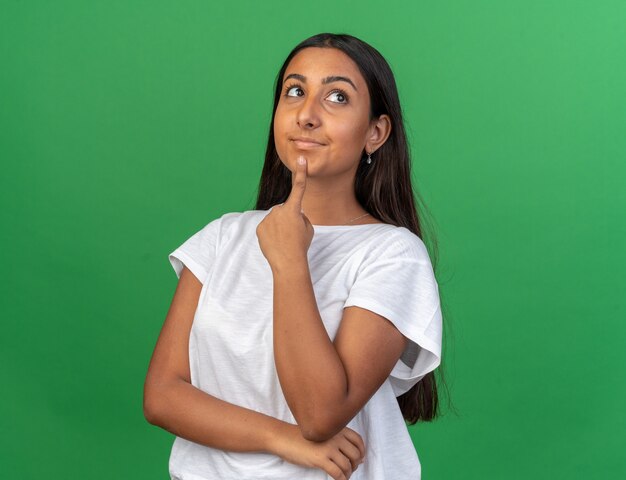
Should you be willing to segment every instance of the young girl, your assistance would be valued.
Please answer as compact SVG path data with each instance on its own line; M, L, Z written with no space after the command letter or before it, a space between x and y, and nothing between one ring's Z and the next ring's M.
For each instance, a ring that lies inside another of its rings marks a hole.
M176 435L169 462L171 479L304 480L348 479L387 480L421 479L421 466L405 423L433 420L437 411L437 391L433 373L441 361L442 321L437 280L421 234L410 178L410 161L396 85L390 67L377 50L350 35L320 34L303 41L289 54L278 74L272 119L256 210L227 213L207 224L168 256L180 280L150 363L144 388L144 413L148 421Z

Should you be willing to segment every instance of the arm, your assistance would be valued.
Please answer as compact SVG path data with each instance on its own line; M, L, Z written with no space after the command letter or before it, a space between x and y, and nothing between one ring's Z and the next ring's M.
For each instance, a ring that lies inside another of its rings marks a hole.
M407 340L392 323L382 316L360 307L346 308L334 341L331 341L324 326L317 306L307 260L303 259L280 268L273 266L274 294L273 300L274 314L274 353L277 372L286 400L305 438L316 441L325 441L346 426L380 387L390 373L405 348Z
M176 435L197 443L218 449L243 452L248 451L258 451L278 454L278 440L291 432L296 426L267 415L229 403L210 395L191 385L188 356L188 339L202 285L186 266L182 272L177 288L150 362L144 386L143 412L147 421Z

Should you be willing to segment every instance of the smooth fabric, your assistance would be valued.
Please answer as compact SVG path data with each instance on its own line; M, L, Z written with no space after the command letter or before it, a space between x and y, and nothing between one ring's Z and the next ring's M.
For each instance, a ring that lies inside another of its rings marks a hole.
M409 340L406 349L388 378L347 426L362 435L366 448L365 460L351 476L351 480L420 480L421 465L395 397L409 389L440 364L442 325L438 286L426 248L421 239L407 228L384 224L314 226L314 236L308 251L308 261L318 309L330 338L334 339L345 307L355 305L387 317ZM273 286L271 269L258 244L255 228L271 209L228 213L212 221L168 255L169 260L179 278L184 264L203 284L189 339L189 359L192 384L207 393L234 404L258 411L293 424L297 424L283 396L273 359ZM169 464L170 478L180 480L258 480L326 480L331 478L322 469L307 468L289 463L274 455L258 452L245 453L221 451L176 437L172 447ZM376 362L376 352L371 352L371 362Z

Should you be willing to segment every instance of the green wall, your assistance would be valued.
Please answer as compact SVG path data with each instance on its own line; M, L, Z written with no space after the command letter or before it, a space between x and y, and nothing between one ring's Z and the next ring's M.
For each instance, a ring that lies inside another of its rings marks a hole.
M177 281L166 255L207 222L226 212L253 208L269 125L273 80L287 52L302 39L323 31L354 34L380 49L396 73L414 157L413 179L431 211L439 245L438 277L446 316L445 373L454 405L438 422L410 427L426 479L556 479L623 478L626 474L625 298L626 236L626 3L620 0L591 2L569 1L311 2L0 1L0 161L2 308L0 344L0 463L4 479L165 478L172 435L147 423L142 416L142 388L148 362Z

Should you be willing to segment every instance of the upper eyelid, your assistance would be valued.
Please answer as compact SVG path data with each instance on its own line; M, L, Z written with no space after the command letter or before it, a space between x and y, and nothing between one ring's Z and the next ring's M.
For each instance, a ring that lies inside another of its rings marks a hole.
M343 95L346 99L346 101L344 102L337 102L340 103L347 103L349 97L348 93L344 90L340 88L337 87L330 91L329 94L335 93L339 93ZM285 94L289 92L291 89L296 88L296 87L301 89L304 90L301 84L297 83L292 83L285 86Z

